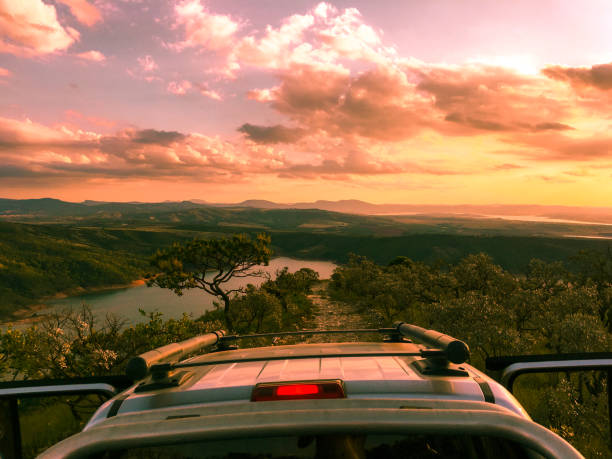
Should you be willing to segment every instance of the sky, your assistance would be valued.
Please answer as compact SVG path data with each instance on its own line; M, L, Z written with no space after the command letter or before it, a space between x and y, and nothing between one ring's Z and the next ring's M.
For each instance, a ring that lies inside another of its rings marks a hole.
M211 202L239 202L250 198L279 202L355 199L376 203L438 204L526 204L588 206L612 206L612 3L608 0L575 1L527 0L334 1L276 0L0 0L0 197L17 199L50 197L71 201L154 201L199 199Z

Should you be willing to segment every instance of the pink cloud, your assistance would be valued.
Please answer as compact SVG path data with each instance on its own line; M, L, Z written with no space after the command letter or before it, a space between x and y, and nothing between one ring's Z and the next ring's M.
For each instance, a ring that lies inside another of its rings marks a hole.
M93 5L87 2L87 0L56 0L59 2L69 7L71 12L77 19L81 23L88 26L92 26L103 19L99 10Z
M222 97L217 91L205 89L201 89L200 92L203 96L216 100L220 101L224 99Z
M43 3L42 0L21 0L19 1L6 1L0 2L0 52L29 57L63 51L79 39L79 32L72 28L62 26L57 19L57 14L54 6Z
M606 133L599 133L586 137L572 137L559 133L540 133L542 134L523 135L519 135L506 139L507 142L519 145L528 146L527 150L520 149L515 152L516 155L525 157L535 161L560 161L583 162L602 159L612 159L612 137Z
M91 50L91 51L80 53L76 55L78 58L89 61L96 62L103 62L107 59L106 58L102 53L96 50Z
M223 100L223 99L222 95L218 92L214 90L210 89L208 83L204 82L202 83L193 83L193 86L197 88L199 90L200 94L211 99L219 101Z
M91 178L152 178L176 180L182 178L220 180L235 177L277 176L282 178L299 177L310 179L346 180L351 176L391 175L402 173L412 173L441 175L454 174L459 172L410 163L392 162L358 149L347 150L344 154L335 150L334 156L306 162L301 155L247 142L230 142L196 133L184 134L180 132L130 128L120 130L108 136L64 125L50 127L29 121L0 118L0 177L24 177L44 179L79 180ZM78 120L86 117L78 112L69 112L68 116Z
M156 70L159 68L157 64L151 55L145 55L147 56L137 58L137 61L142 71L147 72L151 72Z
M97 127L108 128L114 128L117 124L115 121L108 119L100 117L84 115L84 114L78 111L74 110L66 110L64 113L66 119L72 122L79 123L85 122Z
M0 77L8 77L12 75L12 73L8 70L4 68L0 67Z
M281 85L265 90L252 91L249 96L256 100L267 102L277 111L288 116L301 128L312 133L322 131L331 136L350 138L356 135L362 137L390 141L400 140L411 137L431 123L430 119L434 116L432 104L417 93L414 86L403 72L389 68L379 68L361 73L353 77L345 72L325 72L307 67L295 67L280 75Z
M243 133L250 139L257 143L269 144L282 143L293 143L304 137L307 133L303 129L297 128L288 128L282 125L270 126L259 126L246 123L239 128L238 131Z
M444 122L438 123L437 129L447 134L465 135L480 132L560 131L573 129L562 121L567 117L568 105L553 94L541 78L521 75L504 68L479 65L471 65L458 68L446 67L413 67L409 70L418 80L417 89L431 97L434 105L444 117Z
M234 37L240 26L240 24L227 15L209 13L199 0L185 0L175 5L176 25L184 28L185 38L182 42L174 45L178 49L196 46L211 50L217 50L226 49L232 46L234 42Z
M236 20L227 15L213 14L206 10L199 0L186 0L175 7L176 25L184 29L184 41L167 46L179 51L187 47L195 47L214 52L225 62L214 72L233 78L242 67L249 66L271 70L281 70L300 65L314 67L323 70L344 70L342 61L347 59L385 65L395 58L395 48L382 45L381 33L365 23L358 10L351 8L340 11L328 3L321 3L305 14L295 14L283 19L278 27L269 24L264 31L251 30L241 34L247 23L246 21Z
M589 67L574 67L550 66L543 69L542 73L552 79L568 82L574 87L581 88L590 87L605 91L612 90L612 63L596 65Z
M340 11L330 4L321 3L304 15L296 14L284 19L278 29L268 24L264 34L250 33L237 41L233 51L228 57L228 66L235 71L245 65L274 70L285 70L295 66L307 66L326 71L339 71L345 69L343 60L359 61L382 65L389 64L395 58L395 50L391 47L382 45L381 34L373 28L365 23L359 11L353 7Z
M180 81L172 81L168 83L167 87L167 91L174 94L179 95L184 95L192 88L192 84L186 80Z
M251 165L231 143L197 134L187 135L172 131L125 129L108 136L63 126L49 127L34 122L0 118L0 175L16 177L49 177L78 179L85 177L170 177L174 180L178 177L210 177L234 175L241 175L251 167L261 170L256 164Z
M381 159L363 151L353 150L335 159L324 159L318 163L293 163L286 158L282 161L276 161L271 170L277 173L279 177L289 179L298 177L311 179L320 178L331 180L350 180L352 176L372 176L406 174L418 174L439 176L468 174L470 172L449 169L441 167L435 167L404 161L390 161Z

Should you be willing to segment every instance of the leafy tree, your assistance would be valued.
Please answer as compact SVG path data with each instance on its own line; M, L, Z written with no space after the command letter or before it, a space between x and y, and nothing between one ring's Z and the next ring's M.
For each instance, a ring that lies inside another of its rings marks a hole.
M245 234L237 234L229 238L211 239L206 240L196 239L182 244L176 243L168 249L157 252L151 260L151 265L157 273L147 275L147 286L156 285L160 287L170 289L180 296L185 289L198 288L222 300L224 307L224 318L227 326L230 330L234 330L231 309L231 294L245 291L243 287L232 288L227 283L234 278L257 277L265 276L263 271L251 269L255 266L268 264L271 256L270 237L264 234L258 234L254 240Z
M318 280L319 276L317 272L309 268L302 268L294 273L290 273L288 267L285 267L281 270L277 270L275 279L267 281L260 287L268 293L275 296L280 302L285 312L288 310L288 304L295 295L307 295L311 293L312 287Z
M232 300L232 321L238 334L245 334L250 332L259 333L280 331L282 326L282 319L283 311L280 301L274 296L262 289L249 284L244 295Z

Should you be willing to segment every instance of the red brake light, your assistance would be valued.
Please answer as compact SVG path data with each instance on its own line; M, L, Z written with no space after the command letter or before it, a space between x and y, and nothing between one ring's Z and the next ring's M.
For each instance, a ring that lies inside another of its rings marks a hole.
M280 397L297 396L311 395L319 393L319 386L315 384L296 384L292 385L280 386L276 388L276 395Z
M342 398L346 397L342 380L328 380L326 381L309 381L293 382L271 383L262 383L258 384L254 387L252 392L251 401L266 401L285 400L308 399L321 399Z

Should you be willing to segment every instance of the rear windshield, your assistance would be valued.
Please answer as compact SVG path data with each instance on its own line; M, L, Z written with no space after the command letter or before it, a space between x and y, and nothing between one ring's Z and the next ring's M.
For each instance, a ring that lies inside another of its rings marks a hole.
M426 435L408 436L358 435L333 434L333 435L251 438L137 448L109 451L92 457L101 459L120 458L153 458L187 459L191 458L224 459L301 459L309 458L326 459L338 458L367 459L424 458L488 458L492 459L538 457L532 453L528 454L521 446L505 439L477 436L440 436Z

